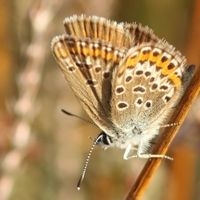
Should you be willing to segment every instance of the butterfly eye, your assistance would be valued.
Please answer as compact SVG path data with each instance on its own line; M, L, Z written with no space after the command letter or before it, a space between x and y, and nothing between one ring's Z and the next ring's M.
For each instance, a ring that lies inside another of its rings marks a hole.
M96 141L96 144L101 145L109 145L113 143L113 142L110 136L103 132L101 132L98 137Z

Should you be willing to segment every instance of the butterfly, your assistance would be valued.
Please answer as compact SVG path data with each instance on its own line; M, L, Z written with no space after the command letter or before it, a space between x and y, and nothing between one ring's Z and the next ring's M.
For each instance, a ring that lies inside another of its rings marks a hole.
M102 131L94 142L105 147L117 147L125 150L123 158L128 159L135 157L146 158L171 158L165 155L155 154L148 153L148 150L151 145L151 140L160 133L160 128L176 124L168 124L168 119L183 95L186 87L187 81L193 74L193 70L190 70L185 57L171 45L164 40L157 37L149 27L134 23L120 23L97 16L75 15L64 20L65 34L53 38L51 46L54 56L68 83L84 109L89 116Z

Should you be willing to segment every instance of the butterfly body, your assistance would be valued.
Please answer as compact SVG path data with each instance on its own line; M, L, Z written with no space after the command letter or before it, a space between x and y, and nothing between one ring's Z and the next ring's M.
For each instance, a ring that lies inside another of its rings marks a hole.
M192 72L189 72L185 57L183 56L164 40L158 38L150 28L135 24L119 23L94 16L90 17L83 16L75 16L65 19L64 23L66 34L55 37L52 42L52 49L56 59L68 82L87 113L94 122L103 131L97 139L97 143L107 147L117 147L125 149L124 158L127 159L133 157L166 157L163 155L152 155L147 152L150 142L159 132L159 128L167 124L167 120L184 93L185 86L187 82L187 77L192 77ZM136 151L135 155L132 151Z

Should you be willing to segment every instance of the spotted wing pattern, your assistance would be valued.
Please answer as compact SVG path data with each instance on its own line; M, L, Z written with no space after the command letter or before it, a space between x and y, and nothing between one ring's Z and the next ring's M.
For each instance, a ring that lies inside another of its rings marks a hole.
M143 130L150 129L153 127L157 127L166 117L177 103L178 99L182 96L185 82L184 77L188 67L185 59L182 55L166 42L162 40L153 44L149 43L145 43L129 49L125 57L121 62L119 67L115 69L114 73L116 78L112 80L112 100L113 104L112 111L112 119L114 124L123 130L127 127L134 127L134 125L138 125Z

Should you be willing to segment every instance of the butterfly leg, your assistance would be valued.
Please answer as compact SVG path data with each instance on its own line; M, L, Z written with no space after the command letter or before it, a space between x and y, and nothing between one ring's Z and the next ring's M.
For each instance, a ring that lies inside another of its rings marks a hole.
M139 156L137 155L130 155L131 153L134 149L132 146L133 145L128 145L128 146L125 150L125 152L123 156L123 159L126 160L133 158L135 158Z
M141 141L138 147L137 155L139 158L143 158L147 159L152 158L159 158L164 159L162 158L172 160L174 159L166 155L162 154L156 154L144 153L144 149L148 149L145 147L148 145L145 145L145 142Z
M163 158L171 160L172 160L174 159L166 155L160 154L149 154L143 153L143 149L144 149L142 145L142 149L140 145L139 146L137 152L138 153L134 155L130 155L130 153L131 153L133 149L132 145L128 145L128 146L125 151L123 158L123 159L127 160L133 158L142 158L146 159L153 158Z
M142 158L148 159L151 158L159 158L163 159L164 157L164 159L173 160L173 158L166 155L160 154L137 154L137 157Z

